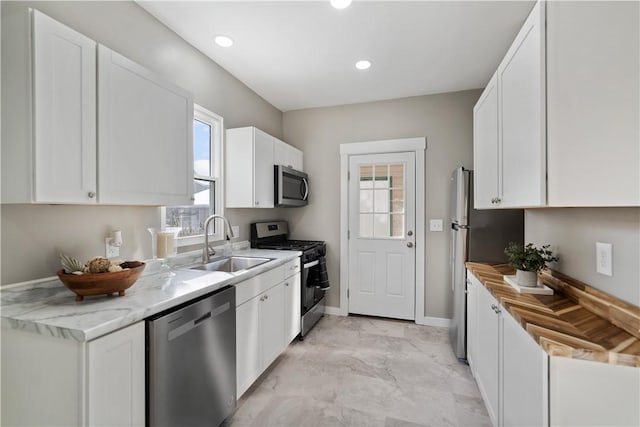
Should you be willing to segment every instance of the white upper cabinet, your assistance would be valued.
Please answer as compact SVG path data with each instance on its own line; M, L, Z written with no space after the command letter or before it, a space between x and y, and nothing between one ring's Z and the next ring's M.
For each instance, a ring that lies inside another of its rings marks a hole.
M8 73L3 72L3 90L8 89L3 96L11 100L11 105L19 111L21 117L12 117L13 113L3 114L2 169L2 201L6 203L96 203L96 45L94 41L37 11L31 10L32 37L30 54L22 49L7 49L7 59L14 65ZM8 45L18 44L29 45L21 33L6 41ZM33 97L29 99L28 90L30 86ZM28 73L31 58L31 80ZM29 116L32 123L32 134L29 127ZM25 111L19 108L24 103Z
M95 66L96 43L85 36L55 21L38 11L33 11L33 90L34 132L33 136L35 180L34 202L95 203L96 183L96 95Z
M274 208L274 138L262 131L254 127L243 127L245 128L227 129L226 134L226 162L225 169L226 173L225 186L226 207L235 208Z
M299 171L303 171L303 155L302 151L274 137L274 165L283 165Z
M547 7L547 76L548 206L640 206L640 3L636 2L548 2Z
M495 90L493 77L474 109L474 154L476 181L476 208L612 206L640 206L640 78L640 4L636 2L537 2L497 70L498 148L497 160L490 159L495 148L488 143L496 138L490 127L496 120L488 113ZM498 175L497 193L493 194L495 169Z
M501 164L499 207L517 207L540 206L546 204L545 109L545 57L544 2L537 2L498 68L499 99Z
M99 81L98 85L99 101L98 111L99 119L98 149L99 169L99 202L112 204L175 205L192 204L193 190L193 159L192 144L193 100L191 94L143 67L100 44L98 52Z
M274 165L284 165L302 172L303 164L303 152L297 149L255 127L228 129L226 133L226 146L225 187L226 207L235 208L274 208Z
M473 109L474 119L474 208L491 208L495 206L500 195L499 180L500 155L499 150L499 137L498 96L497 76L495 73Z
M164 205L191 204L193 191L192 140L193 100L190 94L142 67L79 33L35 10L30 10L31 22L19 16L6 17L15 37L7 38L5 59L13 64L3 76L3 102L15 106L15 111L3 112L2 149L2 203L19 203Z
M474 108L474 208L502 208L543 206L546 202L545 110L545 89L544 3L537 3L534 7L516 38Z

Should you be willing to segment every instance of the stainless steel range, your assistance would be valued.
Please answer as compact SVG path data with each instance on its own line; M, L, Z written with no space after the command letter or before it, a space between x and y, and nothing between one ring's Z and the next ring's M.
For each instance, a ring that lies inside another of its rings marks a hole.
M329 284L326 267L326 243L321 241L291 240L287 239L289 232L287 221L275 221L271 222L251 223L251 247L264 249L287 250L301 251L301 330L300 339L302 339L324 314L325 300L325 293L329 288Z

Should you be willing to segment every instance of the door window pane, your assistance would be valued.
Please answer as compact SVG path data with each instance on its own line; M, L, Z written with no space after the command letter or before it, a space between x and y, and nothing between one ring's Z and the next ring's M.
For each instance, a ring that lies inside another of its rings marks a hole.
M375 190L361 189L360 192L360 213L368 213L373 212L374 199L373 195Z
M373 237L373 216L369 214L360 214L360 237L370 238Z
M404 190L405 184L405 169L404 164L388 164L362 165L359 169L359 205L360 237L367 238L404 238L404 230L405 196Z

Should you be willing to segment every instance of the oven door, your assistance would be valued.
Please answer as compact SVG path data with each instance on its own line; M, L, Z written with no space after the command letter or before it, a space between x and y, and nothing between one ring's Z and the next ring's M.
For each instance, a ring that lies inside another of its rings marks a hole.
M307 205L307 201L309 193L308 180L307 174L281 165L274 165L274 183L275 205L278 207L294 207Z
M319 262L316 258L316 260L306 263L303 266L301 274L302 287L301 292L301 312L303 315L311 309L324 297L325 291L319 287L320 279L320 267Z

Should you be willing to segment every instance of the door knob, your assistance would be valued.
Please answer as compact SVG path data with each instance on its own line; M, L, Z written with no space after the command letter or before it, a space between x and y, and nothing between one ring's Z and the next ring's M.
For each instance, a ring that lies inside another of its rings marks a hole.
M415 245L411 242L408 242L407 245L407 247L411 248Z

